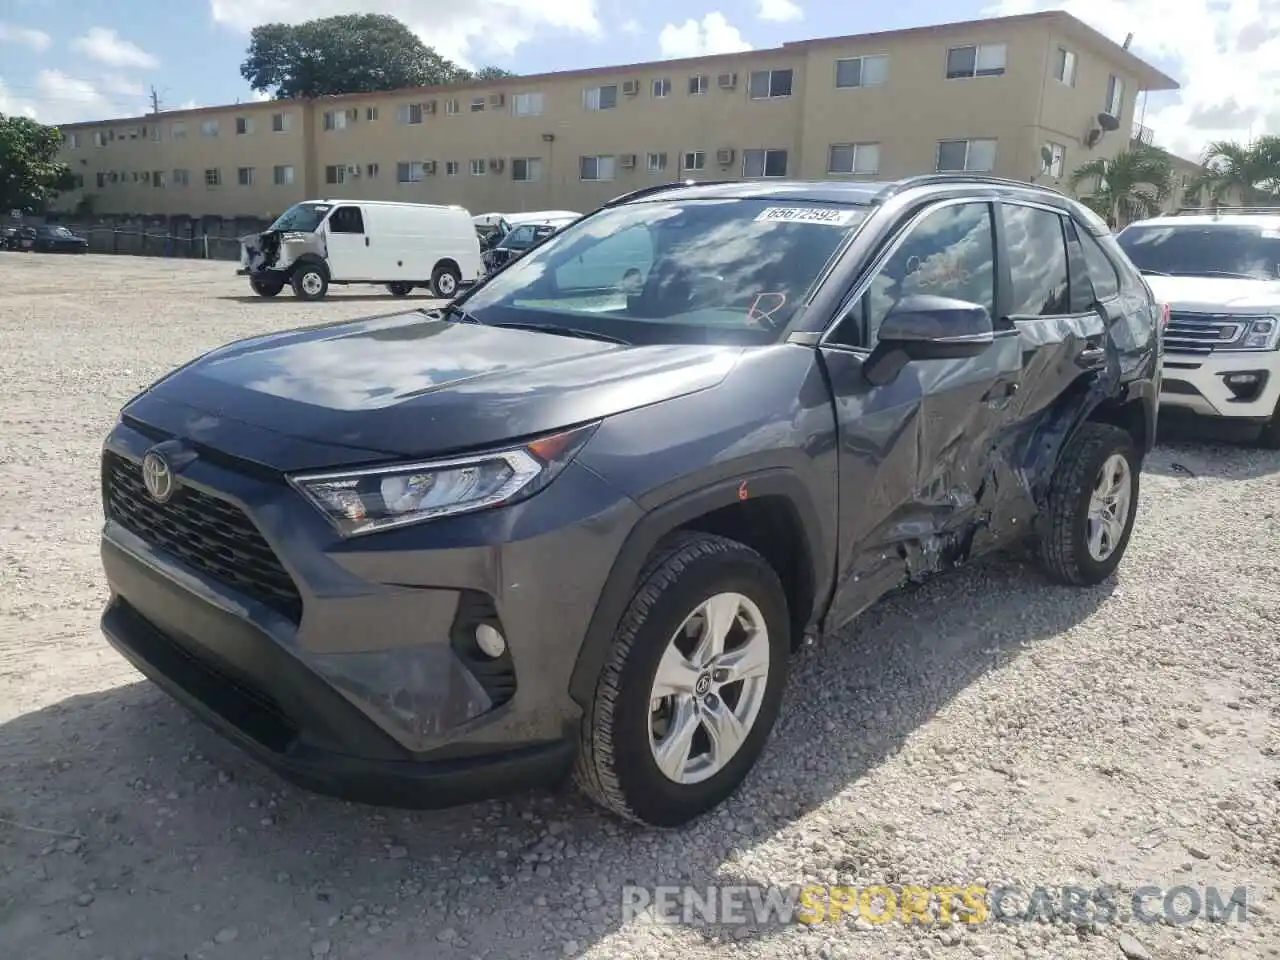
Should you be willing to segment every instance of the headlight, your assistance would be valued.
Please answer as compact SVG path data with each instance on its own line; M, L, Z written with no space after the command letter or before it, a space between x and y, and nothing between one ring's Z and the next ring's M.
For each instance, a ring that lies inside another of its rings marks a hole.
M1277 337L1280 332L1280 323L1273 317L1251 319L1245 322L1235 339L1223 345L1220 349L1256 351L1271 350L1277 348Z
M544 488L558 475L593 433L597 423L544 437L519 446L462 457L333 473L292 476L289 482L328 518L343 536L354 536L458 514L472 512L521 500Z

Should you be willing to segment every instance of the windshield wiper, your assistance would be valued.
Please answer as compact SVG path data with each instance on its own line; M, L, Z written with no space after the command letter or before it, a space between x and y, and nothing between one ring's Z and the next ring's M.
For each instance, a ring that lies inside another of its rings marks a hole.
M622 345L632 345L629 341L607 334L596 331L562 326L553 324L545 324L522 322L504 322L491 324L495 327L530 331L597 340Z
M451 303L440 312L441 319L448 319L451 315L461 322L476 324L482 323L479 319L454 303Z
M1144 275L1153 276L1163 276L1168 277L1174 275L1169 272L1145 268L1140 268L1140 273Z

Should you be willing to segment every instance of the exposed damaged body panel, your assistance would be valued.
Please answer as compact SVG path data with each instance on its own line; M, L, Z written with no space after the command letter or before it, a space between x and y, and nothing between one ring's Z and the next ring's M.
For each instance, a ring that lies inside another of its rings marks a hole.
M312 254L322 259L327 256L324 234L291 232L278 230L270 230L257 234L252 234L241 238L242 251L241 264L252 275L275 273L285 274L303 255Z

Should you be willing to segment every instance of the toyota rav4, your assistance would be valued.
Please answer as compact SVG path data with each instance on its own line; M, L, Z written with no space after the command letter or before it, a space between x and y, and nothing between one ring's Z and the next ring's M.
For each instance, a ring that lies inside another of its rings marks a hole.
M617 198L499 270L438 313L409 312L258 336L213 350L164 377L127 403L103 450L103 560L111 591L103 632L138 669L234 741L302 786L359 801L418 807L452 805L573 777L592 799L627 819L668 827L696 817L733 793L756 761L781 709L789 657L806 636L837 632L885 593L1029 537L1052 580L1097 585L1118 567L1134 526L1143 460L1153 441L1159 385L1159 304L1098 217L1052 189L990 178L932 174L892 183L732 182L669 184Z

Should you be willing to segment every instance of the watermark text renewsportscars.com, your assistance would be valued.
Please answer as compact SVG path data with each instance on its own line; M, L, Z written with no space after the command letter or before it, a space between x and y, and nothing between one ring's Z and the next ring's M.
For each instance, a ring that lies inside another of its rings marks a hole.
M1031 887L970 885L897 886L878 885L864 886L810 885L777 886L748 885L627 887L622 888L623 922L635 920L686 925L745 925L764 926L865 921L872 924L1031 923L1062 919L1080 924L1167 923L1182 925L1202 918L1215 922L1246 922L1249 903L1247 886L1234 888L1144 885L1127 892L1112 886L1085 887L1072 885Z

